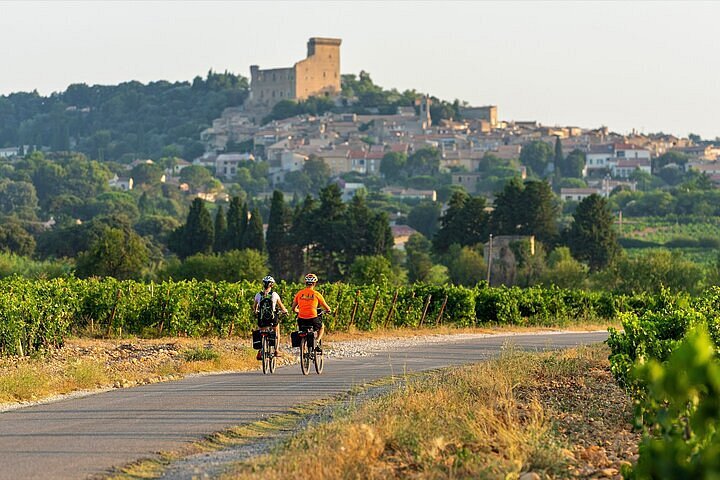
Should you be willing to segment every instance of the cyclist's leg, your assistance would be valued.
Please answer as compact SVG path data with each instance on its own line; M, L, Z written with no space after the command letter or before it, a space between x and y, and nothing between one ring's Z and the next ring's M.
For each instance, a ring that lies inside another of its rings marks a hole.
M279 356L279 350L280 326L279 322L277 323L276 323L274 327L275 337L275 356Z

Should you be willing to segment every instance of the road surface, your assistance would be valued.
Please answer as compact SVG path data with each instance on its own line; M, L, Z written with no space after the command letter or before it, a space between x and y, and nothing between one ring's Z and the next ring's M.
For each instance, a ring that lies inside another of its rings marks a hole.
M253 422L265 416L286 412L292 406L346 391L353 386L387 376L479 361L497 355L504 344L509 343L526 350L561 348L600 342L608 338L605 332L588 333L536 334L476 338L380 353L374 356L342 359L327 359L323 375L302 376L298 365L279 368L273 376L253 372L204 376L119 390L0 413L0 479L82 479L141 458L146 458L161 450L173 450L213 432L236 425Z

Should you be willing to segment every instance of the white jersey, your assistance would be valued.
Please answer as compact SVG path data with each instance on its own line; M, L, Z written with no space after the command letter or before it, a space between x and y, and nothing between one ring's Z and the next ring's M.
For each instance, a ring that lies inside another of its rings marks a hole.
M280 298L279 294L273 291L271 296L273 312L277 310L277 303L280 299ZM263 293L261 292L256 294L255 299L255 304L259 304L263 297Z

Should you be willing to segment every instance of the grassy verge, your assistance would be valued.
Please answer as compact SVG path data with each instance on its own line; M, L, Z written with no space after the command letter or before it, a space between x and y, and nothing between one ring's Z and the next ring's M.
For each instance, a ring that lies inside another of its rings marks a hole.
M215 339L172 339L152 340L127 339L121 340L101 340L77 339L71 340L60 350L32 357L0 359L0 405L39 400L58 395L84 390L127 387L181 378L188 374L208 372L252 370L258 367L255 354L246 341Z
M409 477L418 479L451 478L617 478L621 464L633 458L637 438L630 430L631 405L624 394L616 387L609 374L606 347L592 347L555 353L533 354L506 352L500 359L466 367L447 370L410 381L393 393L367 402L331 422L312 426L292 438L274 452L238 465L226 479L297 478L311 472L315 479L354 478L380 479Z

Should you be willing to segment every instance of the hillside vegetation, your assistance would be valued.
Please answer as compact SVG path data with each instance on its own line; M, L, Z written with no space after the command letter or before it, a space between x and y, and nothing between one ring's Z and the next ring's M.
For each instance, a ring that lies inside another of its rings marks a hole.
M230 73L217 73L210 71L204 79L198 76L191 82L176 82L158 81L145 84L135 81L108 86L100 85L72 84L65 91L43 96L36 91L16 93L0 97L0 147L24 145L49 147L55 151L77 151L96 159L121 161L126 158L157 158L174 155L193 158L204 153L204 147L200 140L200 132L211 125L213 119L217 118L226 107L242 105L248 95L249 86L246 78Z

